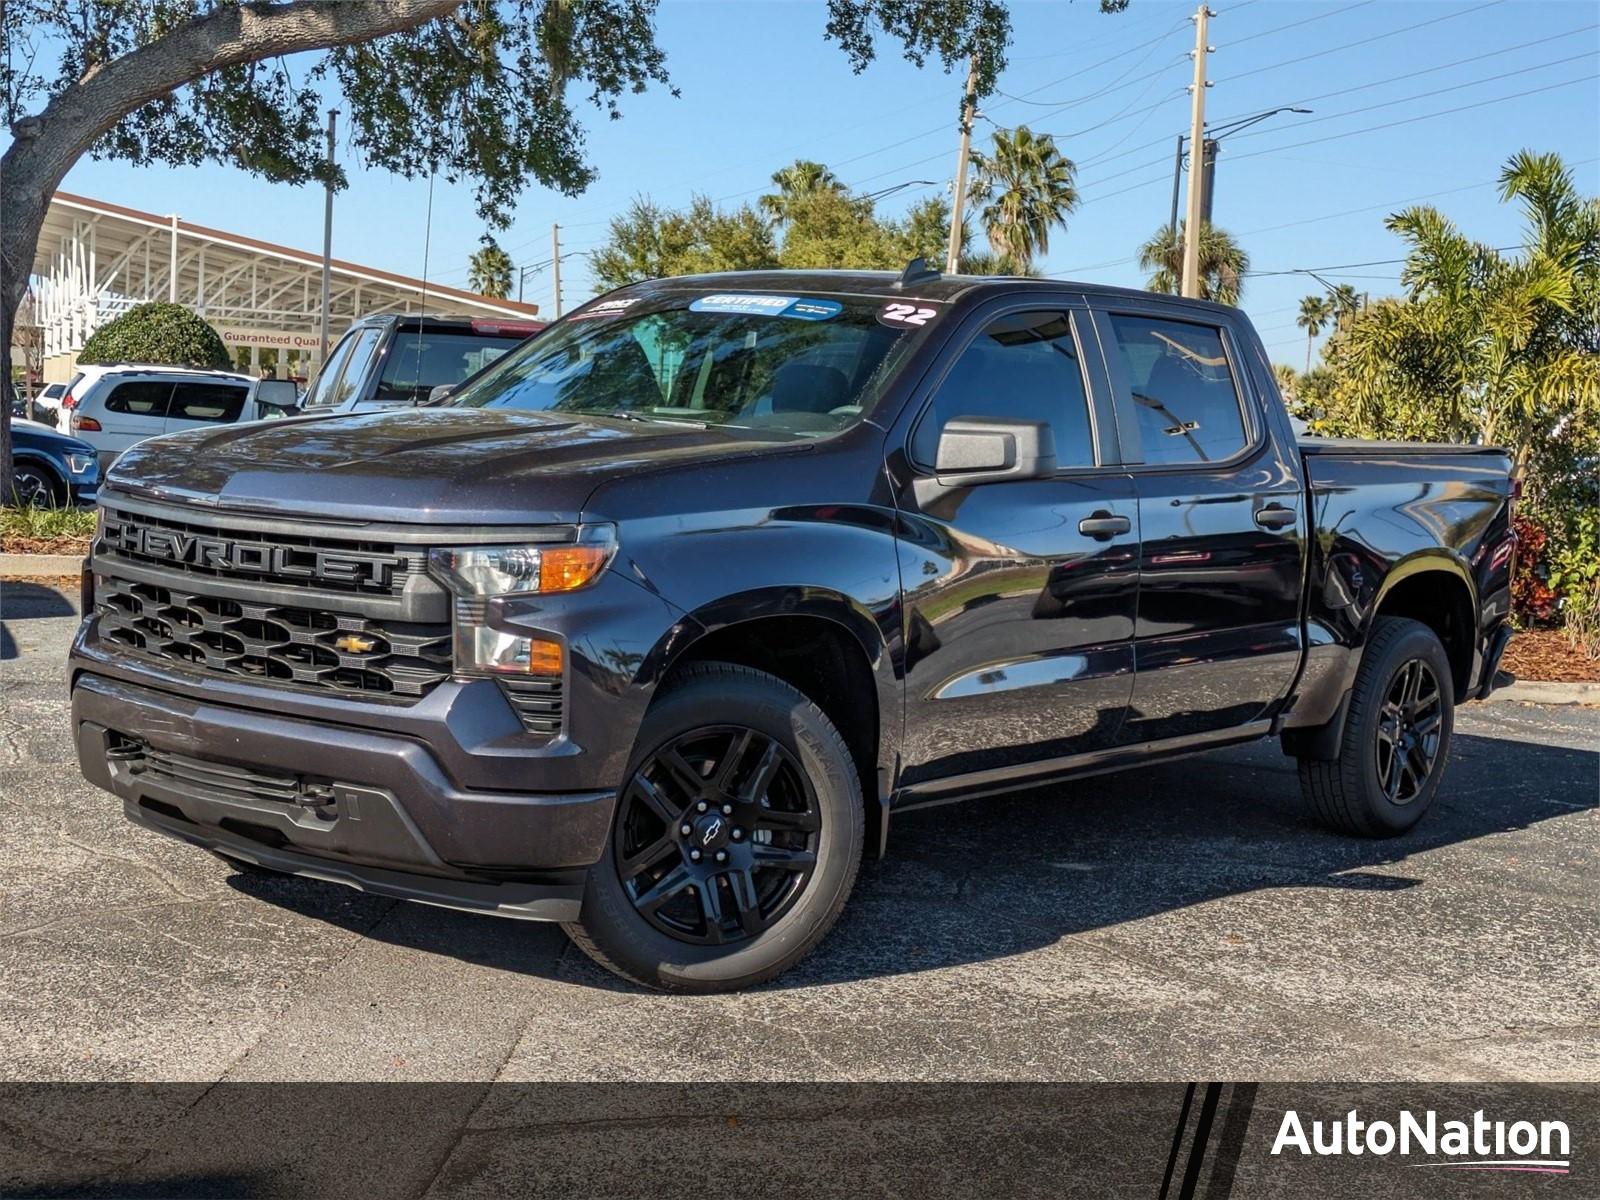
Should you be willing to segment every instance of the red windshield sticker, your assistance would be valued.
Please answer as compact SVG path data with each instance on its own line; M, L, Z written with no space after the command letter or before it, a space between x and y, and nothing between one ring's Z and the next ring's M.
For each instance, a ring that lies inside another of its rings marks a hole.
M924 326L939 315L937 308L919 304L896 302L887 304L877 315L878 322L895 327L919 327Z

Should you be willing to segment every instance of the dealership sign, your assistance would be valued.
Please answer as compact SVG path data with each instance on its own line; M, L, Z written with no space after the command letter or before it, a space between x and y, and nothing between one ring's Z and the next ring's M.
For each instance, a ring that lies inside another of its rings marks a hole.
M214 327L227 347L258 347L302 351L314 351L320 349L321 339L318 330L279 330L219 325Z

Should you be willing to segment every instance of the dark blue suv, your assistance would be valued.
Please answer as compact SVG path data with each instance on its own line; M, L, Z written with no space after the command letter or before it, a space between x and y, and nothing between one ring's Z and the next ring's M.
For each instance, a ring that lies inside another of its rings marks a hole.
M89 505L95 502L101 479L101 471L94 447L79 439L58 432L35 422L17 420L12 423L13 487L19 504L46 507L65 507L71 505Z

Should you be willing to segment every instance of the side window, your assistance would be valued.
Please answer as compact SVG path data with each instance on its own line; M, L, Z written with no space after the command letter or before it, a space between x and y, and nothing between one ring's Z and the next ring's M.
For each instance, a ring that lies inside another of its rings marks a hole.
M246 388L227 384L190 382L175 384L168 414L168 419L177 420L230 423L238 419L247 392Z
M116 384L107 396L104 406L106 412L110 413L159 418L165 417L173 385L169 382L136 380Z
M1131 387L1145 463L1158 465L1214 462L1230 459L1248 444L1238 390L1218 328L1187 323L1113 314L1110 318L1117 350Z
M912 434L911 457L922 466L934 466L941 431L949 420L966 417L1042 421L1053 428L1058 465L1064 467L1093 466L1095 459L1084 376L1066 312L1034 311L1007 315L992 322L965 349L941 384Z
M359 336L357 332L350 332L337 343L317 373L308 391L305 403L307 408L329 404L332 391Z

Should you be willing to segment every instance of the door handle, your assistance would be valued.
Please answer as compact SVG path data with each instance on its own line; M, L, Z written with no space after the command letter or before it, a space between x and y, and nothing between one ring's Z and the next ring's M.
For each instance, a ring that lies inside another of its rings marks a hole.
M1077 529L1082 534L1102 541L1108 540L1115 535L1129 532L1132 526L1129 518L1125 516L1113 515L1108 512L1101 510L1079 521Z
M1298 515L1294 510L1275 503L1257 510L1254 515L1255 522L1263 528L1276 529L1282 528L1296 523Z

